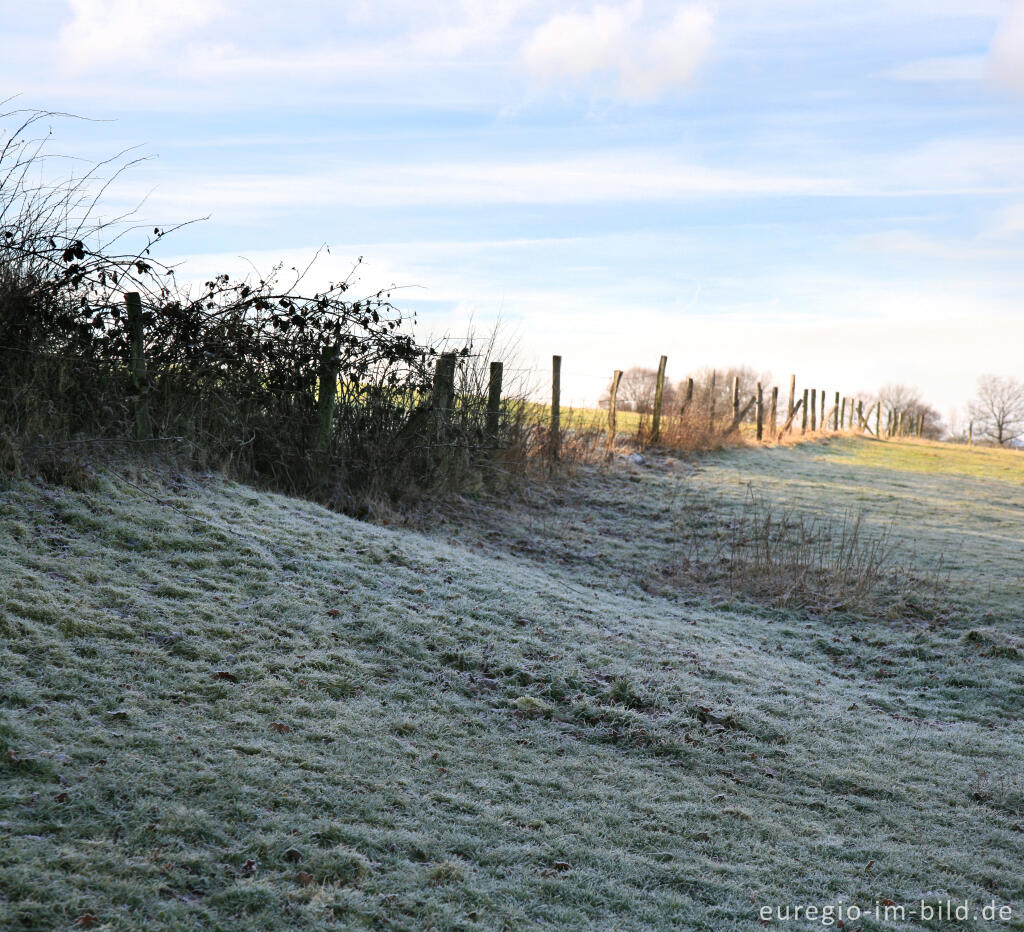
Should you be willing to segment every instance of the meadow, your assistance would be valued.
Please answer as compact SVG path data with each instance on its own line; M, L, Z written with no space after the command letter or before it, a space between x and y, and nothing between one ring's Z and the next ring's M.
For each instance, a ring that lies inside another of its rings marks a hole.
M685 929L820 928L823 921L777 917L797 905L864 912L845 929L1024 928L1024 632L1019 611L1024 590L1024 459L1020 453L835 436L781 448L741 446L685 459L649 450L643 465L621 456L499 494L482 491L361 522L305 501L166 466L101 465L75 487L22 478L0 482L0 929L100 929ZM824 612L783 606L682 573L697 502L709 535L726 533L751 497L788 514L857 515L867 537L892 528L884 558L903 581L868 610L842 604ZM969 901L973 917L952 923L920 919L920 905ZM994 925L977 912L995 902L1011 917Z

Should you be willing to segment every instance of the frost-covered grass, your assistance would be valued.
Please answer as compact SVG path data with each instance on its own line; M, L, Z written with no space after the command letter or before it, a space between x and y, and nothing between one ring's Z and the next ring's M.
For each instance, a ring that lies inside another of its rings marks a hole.
M1013 928L1024 928L1024 723L1024 634L1007 575L1024 532L1021 486L989 479L941 478L858 461L861 440L790 449L733 451L692 464L668 461L590 472L505 504L477 500L423 517L424 531L369 526L298 501L199 476L107 476L90 492L11 481L0 492L0 929L335 929L379 925L394 928L755 928L763 906L960 900L1013 906ZM977 602L939 623L910 616L888 623L817 618L718 604L659 583L658 569L678 551L674 511L685 489L698 485L741 498L748 480L775 499L829 508L861 495L873 506L901 506L910 536L932 549L960 535L971 543L960 554ZM853 928L895 928L869 918Z

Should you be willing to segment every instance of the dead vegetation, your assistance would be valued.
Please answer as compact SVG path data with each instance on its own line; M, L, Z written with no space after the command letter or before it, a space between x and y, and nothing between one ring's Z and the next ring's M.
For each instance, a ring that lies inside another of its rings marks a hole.
M921 555L908 556L896 548L893 533L897 518L879 528L866 524L864 512L814 512L776 505L749 486L740 506L704 491L694 490L685 496L678 511L681 549L680 563L665 573L678 583L730 597L737 596L774 607L809 611L818 614L845 614L878 617L898 617L907 613L934 615L941 612L949 580L941 558L932 565Z

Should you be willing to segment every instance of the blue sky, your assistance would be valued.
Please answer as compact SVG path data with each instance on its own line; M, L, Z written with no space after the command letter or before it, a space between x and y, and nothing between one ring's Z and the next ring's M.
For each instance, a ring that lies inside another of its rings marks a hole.
M612 370L669 358L670 377L704 365L744 364L843 393L874 390L889 380L916 384L944 414L967 401L981 372L1024 376L1024 0L895 0L874 4L841 0L720 0L716 2L408 2L268 3L221 0L39 0L32 4L0 0L0 86L22 106L71 111L103 122L57 122L53 147L94 160L138 143L151 158L122 177L110 196L110 210L145 199L140 216L159 225L209 214L166 244L187 276L306 261L322 242L332 249L319 274L333 279L363 255L362 290L401 283L401 304L417 311L423 334L486 326L499 315L520 345L520 365L544 368L551 353L563 354L565 391L576 403L595 399Z

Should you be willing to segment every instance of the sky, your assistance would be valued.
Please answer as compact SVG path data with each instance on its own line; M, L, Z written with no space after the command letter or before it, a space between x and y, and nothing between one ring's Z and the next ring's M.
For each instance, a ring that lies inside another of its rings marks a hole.
M326 243L313 283L341 277L363 256L355 294L397 284L396 303L416 313L422 337L487 331L497 320L516 353L509 365L544 391L552 353L563 355L563 399L593 404L617 367L654 366L665 353L671 379L705 366L745 365L830 392L871 392L892 381L915 385L942 414L962 413L981 373L1024 376L1024 0L720 0L712 2L514 0L281 2L251 0L0 0L0 98L18 95L5 106L67 111L90 120L54 119L51 149L92 163L130 146L143 157L106 192L106 211L138 206L140 219L157 226L204 217L165 240L163 257L180 263L179 279L305 263Z

